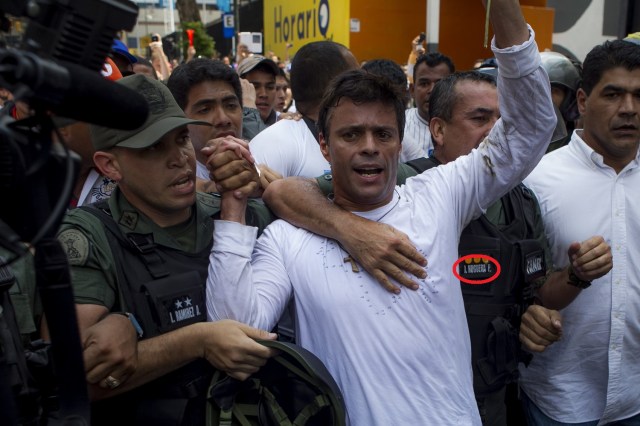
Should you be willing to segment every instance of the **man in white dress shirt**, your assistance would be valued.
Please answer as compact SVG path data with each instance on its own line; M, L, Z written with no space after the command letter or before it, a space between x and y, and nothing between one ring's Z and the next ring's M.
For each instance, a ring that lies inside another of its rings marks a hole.
M343 391L351 425L427 424L481 424L473 393L468 330L458 281L451 270L458 257L457 240L464 226L530 172L545 150L556 121L551 102L548 79L542 68L531 28L526 27L517 0L494 0L490 14L496 36L492 46L501 65L499 89L504 100L501 118L483 144L467 156L408 180L406 186L394 187L404 125L404 107L396 89L385 79L359 71L346 72L332 82L319 111L320 149L332 166L335 204L369 219L392 225L408 235L429 261L428 276L420 281L418 290L392 294L374 282L375 278L354 265L337 242L276 220L256 243L256 229L243 225L246 201L229 192L222 195L226 214L216 223L207 288L207 306L209 319L230 318L269 328L274 326L291 297L295 300L298 342L323 360ZM279 180L266 190L283 190Z
M575 271L566 280L574 286L573 303L563 310L563 339L535 357L529 367L521 370L521 385L526 395L525 403L531 425L640 425L640 268L636 265L640 255L640 176L639 157L640 129L640 46L624 41L613 41L594 48L585 58L582 87L577 92L578 107L584 120L584 129L575 131L569 144L547 155L524 182L534 190L539 200L546 232L551 247L554 266L561 268L571 264ZM591 283L580 278L581 270L562 248L593 234L601 234L611 247L613 255L613 270Z

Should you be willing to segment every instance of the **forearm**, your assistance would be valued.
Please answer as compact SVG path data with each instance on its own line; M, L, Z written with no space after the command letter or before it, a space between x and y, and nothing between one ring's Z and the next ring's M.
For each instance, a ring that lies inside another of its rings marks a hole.
M495 124L487 138L472 155L477 167L475 174L480 180L477 186L484 190L479 194L478 205L486 209L495 199L497 194L503 194L522 180L531 172L546 150L556 123L556 118L550 96L550 87L547 75L540 65L540 58L535 41L533 37L521 45L506 49L492 49L499 64L499 74L498 91L501 117Z
M245 226L240 227L236 224L225 221L215 221L214 238L214 244L211 251L206 288L206 300L208 319L212 321L224 319L231 319L252 325L256 323L254 299L255 300L251 262L251 256L256 238L256 228Z
M222 194L220 217L221 220L236 222L245 225L246 210L248 201L247 198L237 199L232 192L227 192Z
M159 75L158 76L161 81L166 81L170 75L170 71L167 63L168 59L162 50L153 49L152 52L152 63L156 71Z
M497 47L503 48L523 44L529 37L529 33L518 1L514 0L491 0L490 17L495 36L495 43Z
M569 278L568 267L561 270L552 272L548 277L545 283L538 291L538 296L544 307L551 309L559 310L564 308L570 304L580 293L582 290L574 285L569 284Z
M517 160L531 170L545 151L556 123L556 118L551 100L549 80L541 66L541 62L534 36L533 30L529 28L524 20L518 0L491 0L491 22L496 36L492 48L497 60L499 72L498 88L503 128L509 146L517 144L517 150L511 149L514 159L502 158L508 163ZM530 172L526 171L520 180Z
M349 229L348 224L357 221L367 221L337 206L325 197L314 180L293 177L272 182L264 193L263 199L272 211L279 217L294 225L326 237L338 240L345 235L344 231Z
M276 214L294 225L320 235L337 240L350 255L368 272L388 290L396 293L400 290L389 278L406 287L417 289L417 283L404 272L408 272L415 277L424 278L426 274L425 270L426 260L416 249L407 236L388 225L371 221L344 210L331 202L323 195L315 181L297 178L289 178L272 182L265 192L263 198Z
M138 360L136 372L125 382L115 389L103 389L97 386L91 386L90 391L92 400L105 398L120 394L138 387L167 374L203 356L203 350L200 344L202 340L202 323L196 323L171 332L138 342Z
M261 329L270 330L280 317L292 293L291 284L275 242L272 238L264 244L256 244L256 228L243 226L231 222L215 221L214 244L211 250L206 289L207 314L210 321L225 319L232 319ZM259 241L264 242L268 234L270 238L269 227ZM257 247L262 247L261 252Z

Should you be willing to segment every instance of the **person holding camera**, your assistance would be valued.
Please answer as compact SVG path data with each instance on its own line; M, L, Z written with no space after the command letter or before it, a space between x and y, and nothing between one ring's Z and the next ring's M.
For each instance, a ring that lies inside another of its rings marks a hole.
M151 43L150 41L149 46L151 53L151 61L154 68L155 69L159 79L162 81L166 81L169 77L171 73L171 67L168 58L164 52L163 47L162 40L159 34L151 34Z
M409 82L412 83L413 81L413 70L418 58L426 52L425 48L423 44L425 42L426 36L425 32L422 32L412 40L411 45L411 50L407 62L406 72Z

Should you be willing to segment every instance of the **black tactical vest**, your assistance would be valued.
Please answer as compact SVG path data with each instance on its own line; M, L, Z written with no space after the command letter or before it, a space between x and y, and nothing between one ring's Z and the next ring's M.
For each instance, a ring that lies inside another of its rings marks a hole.
M521 184L501 198L506 218L506 225L500 226L494 225L483 215L470 223L462 232L459 245L459 255L480 254L490 256L498 261L502 269L500 275L489 283L480 285L461 283L471 341L475 393L478 398L495 391L518 379L518 362L528 363L530 356L520 348L519 333L521 316L532 301L535 290L534 281L546 275L546 266L544 260L544 249L535 237L534 217L536 209L535 197ZM495 273L490 262L485 268L465 268L461 265L459 272L463 278L475 280L487 279ZM430 156L406 163L420 172L439 165L437 160Z
M109 244L116 262L118 283L122 306L116 309L134 313L144 332L143 339L154 337L194 323L206 321L205 287L212 240L205 249L198 253L193 254L154 244L153 234L124 233L112 218L106 201L82 208L98 217L104 225ZM147 384L119 396L95 403L92 407L92 425L99 425L152 425L204 425L205 413L205 394L213 373L213 368L204 360L198 360Z

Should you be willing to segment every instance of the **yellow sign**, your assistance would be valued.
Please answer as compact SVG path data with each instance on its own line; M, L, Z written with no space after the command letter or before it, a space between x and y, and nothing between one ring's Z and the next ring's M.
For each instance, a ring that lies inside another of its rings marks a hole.
M350 0L264 0L264 20L265 30L264 39L265 51L273 51L281 55L284 53L286 45L291 43L292 47L289 52L291 55L306 43L328 39L349 46Z

